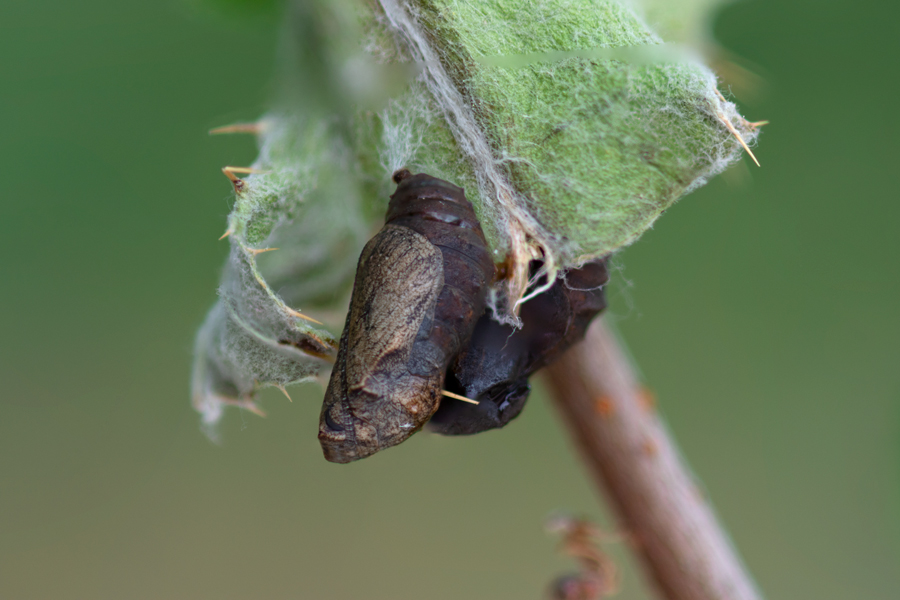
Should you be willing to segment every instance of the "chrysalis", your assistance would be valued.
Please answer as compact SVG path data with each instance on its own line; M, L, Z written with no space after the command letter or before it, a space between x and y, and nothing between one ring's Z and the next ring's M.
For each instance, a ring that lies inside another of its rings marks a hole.
M609 278L605 259L589 263L579 269L569 271L548 290L522 305L520 317L524 326L518 330L492 320L489 309L478 321L468 346L451 366L445 384L447 390L479 401L478 406L459 402L442 404L429 423L429 429L443 435L466 435L504 426L521 412L530 392L528 377L542 367L552 362L574 343L582 339L591 320L607 306L603 289Z
M402 170L393 175L398 188L391 198L384 227L365 247L359 260L350 308L322 408L318 435L326 460L342 463L354 461L404 441L427 422L439 405L445 374L452 360L468 342L476 322L484 310L486 289L495 272L481 227L462 188L431 176Z

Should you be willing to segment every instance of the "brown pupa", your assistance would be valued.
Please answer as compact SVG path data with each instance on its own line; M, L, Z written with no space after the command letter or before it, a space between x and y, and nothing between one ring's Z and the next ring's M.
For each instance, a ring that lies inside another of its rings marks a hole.
M476 322L484 311L485 295L494 270L481 227L462 188L426 174L413 175L404 168L393 175L398 188L391 198L384 227L365 247L359 259L350 308L320 416L319 437L326 460L346 464L400 443L422 428L439 406L445 374L451 362L468 342Z

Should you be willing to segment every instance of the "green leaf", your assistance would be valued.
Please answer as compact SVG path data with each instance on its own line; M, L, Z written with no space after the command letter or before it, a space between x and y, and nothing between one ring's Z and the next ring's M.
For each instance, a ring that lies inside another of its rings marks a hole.
M253 396L260 387L285 385L314 378L324 365L342 319L332 321L332 332L295 315L294 307L344 310L356 260L367 237L380 225L392 187L390 175L401 166L435 175L464 187L484 227L496 263L511 262L513 275L491 292L499 318L512 323L528 284L528 261L542 258L549 274L613 252L636 240L669 206L741 156L741 146L729 127L752 144L756 132L716 90L716 78L686 44L699 45L712 1L625 3L590 0L382 0L377 4L339 0L298 3L287 17L292 26L279 112L266 118L256 173L245 178L228 221L232 248L217 302L198 335L193 387L195 405L209 424L217 420L225 403L256 409ZM648 27L647 22L661 23L666 40ZM270 247L280 250L257 255L252 251Z
M425 170L463 185L477 209L499 263L509 253L518 270L505 291L510 315L525 291L528 260L541 256L551 268L563 268L610 253L634 241L675 201L739 158L742 148L728 128L728 121L752 144L756 133L717 92L715 75L684 47L668 45L623 3L580 0L500 0L473 2L450 0L382 0L380 21L398 36L409 59L419 61L424 73L378 117L385 135L379 149L386 166Z

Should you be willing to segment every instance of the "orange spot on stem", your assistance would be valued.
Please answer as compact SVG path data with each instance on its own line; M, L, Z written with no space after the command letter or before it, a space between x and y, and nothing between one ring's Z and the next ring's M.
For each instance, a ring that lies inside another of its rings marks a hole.
M642 408L647 412L653 412L656 411L657 401L655 393L650 389L646 387L641 387L637 393L638 400Z
M604 418L610 417L614 411L614 406L611 398L607 396L601 396L594 401L594 409L597 414Z

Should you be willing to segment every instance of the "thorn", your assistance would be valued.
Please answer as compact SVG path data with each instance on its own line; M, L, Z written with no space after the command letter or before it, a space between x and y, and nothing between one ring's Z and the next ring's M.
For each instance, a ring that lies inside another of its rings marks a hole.
M220 241L233 234L235 232L230 228L219 238L217 239Z
M252 401L248 401L237 405L261 417L265 418L268 415Z
M242 194L246 183L240 178L235 174L254 174L265 173L265 171L248 167L239 167L227 166L222 168L222 171L225 175L232 183L235 189L235 193Z
M732 133L752 159L757 166L760 167L760 163L742 138L731 122L726 119L722 113L718 112L716 116L721 120L728 130Z
M453 393L446 390L441 390L441 394L448 397L469 403L471 404L478 405L480 401L473 400L464 396Z
M324 325L323 323L317 320L307 316L295 310L288 307L285 307L286 312L291 316L303 319L320 325Z
M730 121L728 121L722 113L717 111L716 114L726 127L735 137L757 166L762 167L753 153ZM742 119L745 125L752 129L769 123L767 121L763 121L752 123ZM716 94L722 102L727 102L727 101L720 91L716 88L714 88Z
M283 385L275 385L274 387L278 389L287 397L290 402L292 402L292 399L286 389Z
M218 396L218 398L223 404L235 406L249 411L261 417L267 417L266 413L260 408L250 399L237 399Z
M238 133L242 133L258 135L264 131L266 127L266 123L263 121L253 123L240 123L214 128L208 131L209 135L229 134Z
M267 248L259 249L247 248L247 251L254 255L255 256L262 253L278 250L280 248Z
M265 173L266 171L249 167L239 167L227 166L222 168L223 173L231 180L238 179L235 174L252 174Z

